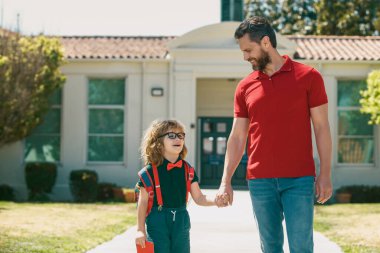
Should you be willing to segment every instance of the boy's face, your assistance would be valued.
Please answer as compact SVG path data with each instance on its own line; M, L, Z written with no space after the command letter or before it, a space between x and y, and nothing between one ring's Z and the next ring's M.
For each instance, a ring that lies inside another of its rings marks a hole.
M170 129L163 138L164 150L164 156L178 156L181 152L183 148L185 135L180 129Z

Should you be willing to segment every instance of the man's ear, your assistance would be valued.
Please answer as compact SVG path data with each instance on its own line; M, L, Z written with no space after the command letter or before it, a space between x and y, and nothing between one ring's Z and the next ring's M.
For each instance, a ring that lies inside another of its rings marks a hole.
M270 40L268 36L264 36L261 40L261 46L267 49L271 46L271 44Z

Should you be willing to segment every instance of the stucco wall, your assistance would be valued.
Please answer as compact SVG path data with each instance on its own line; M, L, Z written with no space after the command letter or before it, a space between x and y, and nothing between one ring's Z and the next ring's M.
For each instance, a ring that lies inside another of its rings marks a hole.
M63 88L62 118L61 161L58 165L58 176L53 191L52 198L58 200L70 200L71 196L68 179L71 170L85 168L95 170L98 174L100 182L111 182L123 186L133 187L137 180L137 173L142 164L139 158L139 150L140 142L143 131L153 119L160 117L167 117L167 89L169 81L169 65L166 61L158 62L70 62L61 69L68 79ZM87 98L88 78L124 78L126 87L125 101L124 150L124 161L120 163L95 163L87 162L88 107ZM21 141L5 147L0 150L0 183L6 183L15 188L18 199L26 199L27 195L23 169L24 165L23 158L24 143ZM164 97L151 97L151 87L160 87L164 89Z
M183 122L187 129L186 144L189 150L188 161L195 165L196 152L197 118L201 116L232 116L233 94L238 81L252 71L249 63L243 61L243 56L235 42L230 36L233 25L226 27L222 24L224 36L220 37L219 33L206 35L200 31L184 36L170 46L170 58L158 60L131 61L119 61L115 60L103 61L96 60L88 61L72 60L61 69L68 78L63 90L61 159L58 170L58 175L53 198L59 200L66 200L72 198L68 186L68 177L71 170L86 168L97 170L100 182L112 182L120 185L133 187L137 179L136 173L142 166L139 156L139 147L142 133L155 118L176 118ZM87 92L88 78L124 78L126 87L124 158L123 163L87 163L87 144L88 122ZM337 164L337 79L365 79L372 69L380 69L380 63L366 62L330 62L314 61L310 62L300 61L306 64L311 65L320 71L324 79L329 100L329 118L333 142L333 159L332 163L334 187L349 184L380 184L380 126L376 127L376 160L374 166L345 166ZM26 199L23 156L24 142L20 141L0 149L0 184L5 183L15 188L19 199ZM164 94L160 97L151 96L151 88L163 88ZM280 40L285 51L279 53L285 53L291 49L293 45L287 46L288 41ZM314 142L314 152L317 157L316 147ZM200 41L195 40L199 37Z
M338 188L343 185L380 185L380 142L379 138L380 130L380 126L375 126L375 165L348 165L338 164L337 152L338 132L338 125L337 88L338 80L351 79L362 80L366 80L368 73L375 69L380 69L380 64L365 62L348 62L344 63L340 62L302 62L312 66L319 70L323 77L329 101L329 120L332 138L333 147L332 166L332 173L334 188ZM315 143L314 141L314 153L317 155Z

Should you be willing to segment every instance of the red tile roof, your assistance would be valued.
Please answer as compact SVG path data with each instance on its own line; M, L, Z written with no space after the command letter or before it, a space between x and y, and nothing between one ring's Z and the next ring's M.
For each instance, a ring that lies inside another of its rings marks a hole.
M299 59L316 60L328 60L343 61L345 60L380 61L380 36L370 36L366 37L354 36L285 36L289 39L297 44L297 48L295 58Z
M98 36L71 36L69 37L62 37L60 38L64 48L66 58L71 59L164 59L168 53L167 43L174 38L169 36L131 37Z
M65 49L65 55L67 59L164 59L168 53L167 43L177 37L171 36L140 36L136 37L90 36L70 36L68 37L61 37L61 41ZM353 36L284 36L297 44L297 48L293 58L298 59L312 60L343 61L353 61L357 60L372 61L380 61L380 36L365 37Z
M13 31L12 30L0 27L0 34L1 36L6 35L15 35L19 33Z

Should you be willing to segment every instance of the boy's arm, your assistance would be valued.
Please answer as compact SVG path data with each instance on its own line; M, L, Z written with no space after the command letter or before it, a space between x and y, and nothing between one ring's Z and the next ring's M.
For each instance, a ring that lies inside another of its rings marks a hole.
M138 203L137 214L137 227L136 244L140 244L143 247L145 247L146 235L145 223L146 219L146 214L148 206L148 193L145 188L141 187L140 186L140 191Z
M193 182L191 185L190 193L191 193L192 198L197 205L204 206L213 206L217 205L214 199L207 196L202 193L200 188L198 182Z

